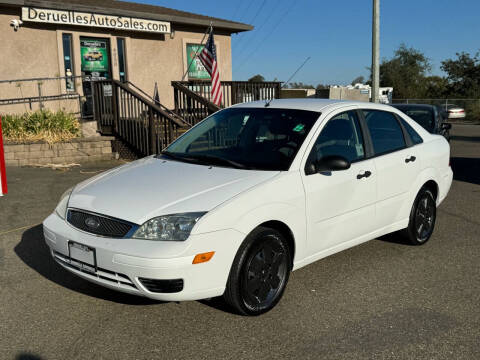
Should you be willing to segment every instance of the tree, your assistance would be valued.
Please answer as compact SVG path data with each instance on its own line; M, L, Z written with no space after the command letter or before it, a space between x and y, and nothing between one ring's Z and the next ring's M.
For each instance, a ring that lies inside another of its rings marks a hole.
M424 79L425 85L426 96L429 98L436 98L436 99L448 97L448 82L446 78L438 76L429 76Z
M456 53L457 59L448 59L442 62L441 68L447 75L448 91L451 96L466 97L474 97L476 98L480 96L480 53L475 54L472 58L469 53L461 52L463 53Z
M314 86L302 83L303 82L292 82L294 83L290 83L289 86L290 89L314 89Z
M248 78L248 82L264 82L265 80L265 79L262 75L258 74L254 76L249 79Z
M354 85L358 83L362 83L363 84L365 80L364 76L360 76L356 77L356 78L352 80L351 85Z
M425 79L427 74L431 69L431 65L429 59L421 52L413 48L407 48L405 44L401 44L399 48L395 51L393 58L389 60L383 59L380 68L380 86L390 86L394 88L394 93L396 98L421 98L427 96L427 92Z

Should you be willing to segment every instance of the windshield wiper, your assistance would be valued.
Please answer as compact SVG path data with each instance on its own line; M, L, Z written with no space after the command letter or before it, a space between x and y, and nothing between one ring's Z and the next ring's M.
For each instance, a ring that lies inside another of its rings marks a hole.
M162 155L166 156L174 160L180 161L183 162L198 163L198 160L192 157L185 156L178 154L166 151L162 151L161 154Z
M235 168L244 169L245 169L249 168L245 165L232 160L227 159L209 155L198 154L200 155L197 155L189 156L189 158L196 159L200 160L200 161L208 163L210 165L227 165L231 166Z
M160 153L175 160L193 163L201 163L207 165L228 165L235 168L243 169L247 169L247 166L244 165L235 161L218 157L209 155L200 155L202 154L194 155L190 155L186 156L166 151Z

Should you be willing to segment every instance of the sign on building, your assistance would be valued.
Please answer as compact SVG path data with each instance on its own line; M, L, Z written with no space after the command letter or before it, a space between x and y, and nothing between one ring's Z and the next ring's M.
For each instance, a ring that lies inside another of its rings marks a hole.
M65 10L47 9L31 7L22 7L22 21L27 22L54 23L55 24L107 28L120 30L135 31L158 33L171 33L171 27L169 22L121 16L108 15L88 12L82 12L70 10Z
M186 44L186 51L188 62L187 60L188 76L189 79L204 80L208 80L211 78L209 74L204 66L201 62L199 58L195 56L195 54L199 55L203 49L205 45L195 44Z
M81 66L82 72L98 72L100 73L109 71L108 44L106 39L88 39L82 38L80 42Z

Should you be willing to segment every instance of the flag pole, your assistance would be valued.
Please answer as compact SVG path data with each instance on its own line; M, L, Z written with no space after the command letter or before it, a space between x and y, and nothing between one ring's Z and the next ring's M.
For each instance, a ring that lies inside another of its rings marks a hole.
M186 70L182 77L182 83L184 80L186 75L187 75L190 68L193 63L193 60L195 60L198 54L200 47L198 47L196 51L192 60L189 65L188 65ZM211 20L210 24L207 29L203 36L202 41L201 39L200 45L202 45L204 41L206 36L213 27L212 25L213 23ZM188 63L188 58L187 60L187 65Z

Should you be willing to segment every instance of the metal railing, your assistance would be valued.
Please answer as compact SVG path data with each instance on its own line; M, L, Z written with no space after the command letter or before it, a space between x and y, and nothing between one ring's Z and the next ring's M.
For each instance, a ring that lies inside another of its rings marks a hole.
M42 77L0 80L0 111L12 113L24 112L40 109L55 107L51 102L56 102L58 108L67 108L68 111L79 114L82 112L86 98L80 95L76 90L81 87L85 78L78 76L70 76L68 77Z
M115 80L101 80L92 83L93 93L94 117L98 123L98 127L103 134L115 135L124 141L140 156L145 156L158 153L169 144L185 130L186 126L161 108L124 84Z

